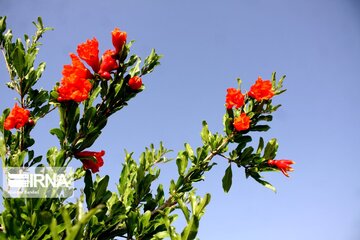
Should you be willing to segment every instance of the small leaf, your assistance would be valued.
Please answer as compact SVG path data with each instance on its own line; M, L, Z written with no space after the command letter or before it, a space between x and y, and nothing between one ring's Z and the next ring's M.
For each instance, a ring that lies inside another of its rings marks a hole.
M267 188L271 190L276 193L276 188L268 182L259 178L254 178L255 180Z
M179 152L179 154L176 160L176 163L178 168L178 172L181 177L184 174L188 164L188 159L184 152Z
M64 140L65 136L65 134L61 129L57 128L54 128L50 130L50 134L55 135L56 135L59 140L60 141L62 142Z
M208 143L209 139L210 132L209 131L208 126L206 121L203 121L202 123L203 127L201 133L201 137L204 144Z
M274 138L270 140L267 144L265 148L263 157L267 160L270 160L275 158L278 147L278 144L276 139Z
M264 146L264 141L262 137L260 137L258 146L257 151L257 152L255 153L260 154Z
M270 128L270 126L266 125L257 125L253 127L252 126L250 130L253 131L268 131Z
M231 163L226 170L225 173L225 174L222 180L222 185L224 192L228 193L230 189L232 184L232 172Z

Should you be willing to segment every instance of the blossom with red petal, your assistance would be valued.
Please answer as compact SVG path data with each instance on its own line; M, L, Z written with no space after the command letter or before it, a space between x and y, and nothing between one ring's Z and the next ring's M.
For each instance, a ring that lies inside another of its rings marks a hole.
M117 53L119 53L122 49L123 45L126 43L127 37L127 33L122 31L121 32L119 28L115 28L112 32L112 41L114 48L115 46L116 52Z
M112 50L108 50L103 54L99 72L98 73L103 77L106 79L110 79L110 72L118 68L119 67L114 57L116 53L116 52Z
M92 78L90 71L83 65L78 57L74 54L70 54L72 61L72 65L65 65L62 72L63 76L60 85L57 89L59 95L57 100L61 102L62 101L67 101L72 100L77 102L81 102L87 99L92 86L88 78Z
M248 93L249 96L257 100L258 101L271 99L274 95L274 90L273 92L272 84L270 80L261 80L263 79L259 76L255 83L255 84L252 85L249 92Z
M239 116L234 119L234 124L233 122L234 127L237 131L241 131L249 129L251 120L250 119L246 114L247 113L241 113L240 116Z
M233 107L238 108L242 107L244 104L244 96L239 89L232 88L228 88L227 91L226 100L226 104L225 104L227 109L232 109Z
M80 159L83 164L83 168L86 170L89 169L93 172L91 173L95 173L99 171L99 168L103 166L104 162L102 157L105 155L105 151L103 150L99 152L89 151L84 151L77 153L74 154L75 157L79 159Z
M135 76L131 78L130 79L128 83L129 87L134 90L137 90L141 88L142 84L142 79L140 77L136 76Z
M269 166L274 167L280 170L285 176L289 177L287 171L293 171L293 169L290 165L295 163L294 161L288 160L268 160L268 162L267 162Z
M30 116L30 111L26 109L19 107L16 102L15 104L9 115L7 117L4 122L4 129L6 130L10 130L14 128L19 129L27 124Z
M62 73L64 77L68 77L73 74L77 75L80 78L90 79L94 77L93 76L91 73L80 60L78 56L77 56L73 53L71 53L70 56L72 60L72 65L64 65Z
M91 40L87 40L86 42L79 44L77 48L77 52L80 58L86 62L93 70L96 74L99 70L100 65L99 56L99 44L96 38L95 37Z

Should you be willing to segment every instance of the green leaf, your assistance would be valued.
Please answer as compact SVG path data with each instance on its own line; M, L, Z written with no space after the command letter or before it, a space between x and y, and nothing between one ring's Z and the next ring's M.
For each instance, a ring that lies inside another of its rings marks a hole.
M185 145L186 153L187 153L189 158L193 160L195 159L195 156L193 150L189 144L187 143L185 143Z
M162 55L158 55L155 51L155 49L152 49L150 55L145 59L144 64L144 65L141 70L141 75L145 75L151 73L157 65L161 65L160 64L159 60L162 58Z
M199 218L204 214L205 208L210 202L211 198L211 196L208 192L201 200L195 209L195 211L194 215L198 216Z
M267 188L271 190L276 193L276 188L268 182L259 178L254 178L255 180Z
M276 139L274 138L270 140L267 144L265 148L263 157L267 160L270 160L275 158L278 147L278 144Z
M264 146L264 141L262 137L260 137L258 147L256 153L256 154L260 154L261 153Z
M137 57L135 66L131 68L129 72L131 76L131 77L136 76L140 73L140 65L141 61L140 57Z
M203 127L201 133L201 137L204 144L208 143L210 134L207 123L208 122L204 121L202 123Z
M93 196L92 194L93 190L93 186L92 175L90 171L91 170L86 170L84 181L85 182L85 186L84 191L86 199L87 207L89 209L91 208L93 200Z
M12 63L19 77L19 78L23 78L24 74L23 69L24 71L25 58L25 54L23 44L22 44L20 39L18 39L16 43L16 46L12 53L11 52Z
M3 33L6 29L6 16L2 17L0 17L0 35L1 35L3 34ZM2 38L2 36L1 36L0 37L0 41ZM1 44L1 41L0 42Z
M50 228L52 237L53 240L60 240L58 233L58 227L57 222L55 218L53 218L50 224Z
M50 134L55 135L56 135L60 142L62 142L64 140L65 136L65 134L61 129L57 128L54 128L50 130Z
M231 163L226 170L224 176L222 180L222 185L224 192L228 193L230 189L232 184L232 172Z
M176 160L176 163L178 168L178 172L180 176L184 175L185 172L188 164L188 159L185 153L183 152L179 152L178 156Z
M0 136L0 155L2 159L3 163L5 161L6 155L6 146L5 142L4 137Z
M98 204L102 202L101 200L106 196L108 183L109 181L109 177L107 174L105 177L101 178L101 179L97 184L96 188L95 189L95 200L93 204L93 207Z
M270 128L270 126L266 125L258 125L251 127L251 129L249 130L254 131L268 131Z

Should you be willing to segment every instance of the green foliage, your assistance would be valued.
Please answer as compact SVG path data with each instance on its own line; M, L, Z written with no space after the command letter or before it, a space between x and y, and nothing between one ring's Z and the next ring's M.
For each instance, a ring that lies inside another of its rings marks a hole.
M187 142L177 154L174 161L177 167L177 174L171 179L167 190L159 182L160 170L159 165L170 162L167 156L171 151L165 148L161 142L157 148L152 144L141 153L138 160L133 157L134 153L125 152L125 158L121 168L117 185L117 192L111 192L108 188L110 180L109 176L93 175L92 170L80 168L75 171L74 179L84 179L84 187L79 198L74 202L61 198L4 198L4 210L0 216L0 239L71 239L102 240L118 238L159 240L157 239L188 240L195 239L199 230L200 221L210 200L210 194L206 194L202 197L196 194L195 184L205 180L206 175L216 164L213 160L217 157L225 159L229 164L222 179L223 190L228 193L233 183L233 171L244 167L245 177L250 177L264 186L275 191L274 187L262 178L261 172L278 170L269 166L267 162L275 158L279 146L275 137L267 142L260 136L257 147L253 145L252 132L267 132L270 128L269 124L273 119L272 113L281 106L272 104L272 99L258 101L245 95L244 105L237 109L227 109L223 118L224 134L211 132L206 122L202 123L201 137L202 145L196 148L191 147ZM51 28L45 27L40 16L34 24L36 28L35 35L13 40L12 30L7 30L6 17L0 17L0 48L3 53L10 80L5 84L18 94L18 103L21 107L30 111L30 120L22 128L10 131L4 129L4 123L10 113L10 108L5 109L0 117L0 154L3 167L24 167L39 166L64 167L93 145L101 134L111 116L129 104L130 100L145 89L143 85L139 90L131 90L128 83L131 77L137 76L142 77L152 72L160 63L161 56L153 49L143 62L137 54L129 55L133 41L126 43L115 57L119 67L111 72L108 80L97 73L93 74L91 81L92 87L87 99L82 102L58 101L60 83L56 83L54 89L50 91L35 88L47 65L42 61L35 67L36 58L40 47L39 39ZM60 145L49 148L43 161L43 155L37 156L31 148L36 142L30 135L37 122L57 108L60 119L59 126L51 129L49 133L58 139ZM233 122L241 113L245 113L252 119L248 129L236 132ZM277 82L275 72L270 79L275 96L281 94L284 76ZM173 225L180 213L184 219L186 224L179 233ZM239 89L242 82L238 79Z

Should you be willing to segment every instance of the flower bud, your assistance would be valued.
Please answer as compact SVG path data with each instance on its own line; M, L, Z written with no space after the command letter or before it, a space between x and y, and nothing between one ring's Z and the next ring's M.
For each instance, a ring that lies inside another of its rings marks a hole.
M131 78L130 79L128 83L129 87L134 90L139 90L141 88L142 84L142 79L140 77L136 76L135 76Z

